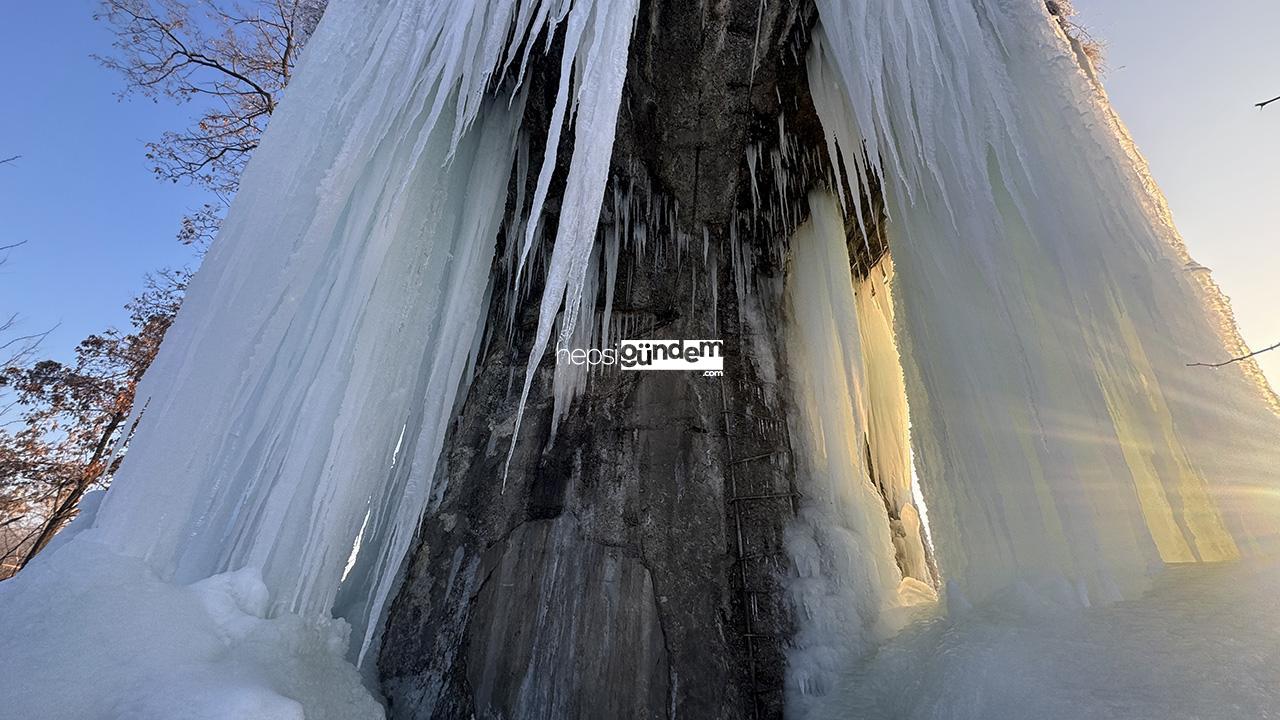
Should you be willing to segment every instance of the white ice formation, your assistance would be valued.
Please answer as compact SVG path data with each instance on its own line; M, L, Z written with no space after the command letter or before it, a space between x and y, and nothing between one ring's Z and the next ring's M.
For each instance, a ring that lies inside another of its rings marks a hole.
M241 191L138 397L137 434L97 516L0 589L0 614L30 624L0 645L0 666L49 669L85 648L118 647L147 679L80 674L76 691L93 701L69 701L62 683L16 687L16 674L0 678L0 693L29 716L376 717L380 712L342 657L367 667L378 629L425 506L443 441L475 361L492 293L520 294L535 258L546 272L539 320L520 405L553 338L571 344L614 332L607 317L597 326L592 301L599 267L608 289L616 281L620 241L644 248L643 230L616 196L606 244L597 241L637 0L333 0L242 183ZM891 611L931 593L922 533L912 533L911 452L903 446L909 401L915 463L930 515L934 558L955 609L982 602L1000 587L1064 587L1081 603L1098 604L1138 592L1153 564L1231 559L1257 550L1273 537L1277 420L1256 377L1237 365L1215 372L1185 366L1240 348L1227 307L1210 280L1191 272L1166 207L1127 135L1040 0L822 0L807 69L833 166L843 171L835 199L818 192L809 222L793 238L791 375L798 377L797 425L811 494L791 538L801 612L793 676L801 690L822 690L845 655L869 648L889 623ZM883 190L895 276L892 294L872 277L854 284L843 239L843 214L867 226L860 201L873 176ZM549 141L540 157L520 132L530 60L563 39ZM490 288L498 229L503 226L512 168L542 157L530 197L517 181L517 217L505 217L512 262L518 270L508 288ZM738 218L728 231L741 312L756 280L736 243L737 222L793 227L800 219L798 197L767 204L774 218ZM572 145L554 234L544 226L561 133L572 122ZM164 704L169 672L194 679L183 714ZM130 643L148 623L174 628L167 649ZM99 598L118 622L104 624L75 598ZM562 407L583 379L561 374L555 394ZM43 625L39 609L56 598L65 624ZM678 256L707 232L679 233ZM549 257L534 258L538 237L554 238ZM780 154L793 153L779 118ZM66 654L43 655L54 636Z
M1274 538L1277 507L1273 397L1246 368L1233 366L1217 372L1186 366L1191 361L1224 358L1240 347L1224 302L1213 284L1185 270L1188 259L1158 189L1090 73L1042 3L1025 0L818 0L819 23L808 59L809 84L828 139L833 166L844 168L842 197L854 197L875 177L883 189L893 266L896 334L902 354L914 449L940 571L955 608L983 601L1006 588L1032 588L1088 606L1137 595L1162 563L1222 561L1257 552ZM797 690L822 692L833 680L802 642L793 673ZM849 597L866 606L875 591L888 597L889 580L876 591L861 588ZM801 603L801 616L832 624L819 606ZM853 639L874 626L865 622L844 632Z

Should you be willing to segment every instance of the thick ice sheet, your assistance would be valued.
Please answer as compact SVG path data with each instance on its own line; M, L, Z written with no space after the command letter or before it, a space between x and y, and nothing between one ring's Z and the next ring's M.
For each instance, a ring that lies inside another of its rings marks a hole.
M399 0L370 6L357 2L333 2L245 178L227 222L139 394L149 404L93 532L98 541L148 560L162 576L182 583L241 567L260 568L274 612L344 616L354 625L360 658L368 649L423 510L444 436L485 325L491 270L524 108L519 86L530 52L565 22L564 81L576 93L559 98L558 114L575 113L580 141L569 164L570 194L561 205L562 232L556 242L544 318L577 298L598 215L611 139L634 1L552 0L476 3L453 0Z
M183 583L242 567L258 568L270 592L272 612L347 616L357 629L356 647L366 646L420 517L450 414L478 332L522 104L473 100L467 62L487 62L502 49L467 47L502 19L461 20L453 3L397 2L370 8L353 3L333 3L245 177L223 230L194 282L177 321L138 393L148 405L91 534L124 553L146 558L162 577ZM361 550L350 573L343 574L358 536Z
M1040 613L1047 619L1142 594L1153 571L1167 563L1229 561L1267 548L1280 526L1279 424L1271 409L1274 398L1244 366L1208 372L1187 362L1228 356L1239 349L1222 296L1186 252L1143 160L1043 3L1025 0L818 0L820 21L809 57L809 80L834 163L848 170L846 197L878 176L884 192L895 277L893 316L904 368L917 466L949 612L1000 607L1006 594L1047 593ZM876 684L828 705L834 717L922 717L1027 717L1016 704L1036 700L1053 674L1060 649L1035 637L1035 629L993 609L995 620L915 649L901 663L879 662L851 682ZM830 656L798 655L794 675L816 677L789 700L793 708L813 708L841 674L855 673L856 659L833 674ZM1084 673L1078 687L1035 716L1128 716L1111 712L1071 712L1072 704L1088 701L1092 681L1101 693L1114 686L1096 673ZM799 638L829 626L823 616L800 607ZM837 653L862 652L875 615L863 613L864 627ZM845 606L862 608L873 589L847 587ZM839 563L822 566L829 585L843 574ZM1059 619L1044 621L1065 641L1071 633ZM802 567L798 587L815 584ZM1187 663L1213 663L1209 652ZM1215 631L1188 627L1189 636ZM1105 634L1103 625L1078 631Z

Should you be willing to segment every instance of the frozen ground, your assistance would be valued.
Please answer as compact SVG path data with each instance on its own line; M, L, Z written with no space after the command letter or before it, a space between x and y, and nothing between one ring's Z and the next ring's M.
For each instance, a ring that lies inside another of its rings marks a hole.
M1162 573L1142 599L1099 608L1063 611L1064 604L1025 587L986 609L973 611L955 622L936 618L910 627L886 645L863 667L845 677L814 715L818 719L871 718L968 720L1090 718L1141 720L1211 719L1224 720L1280 717L1280 561L1173 567Z
M161 581L143 561L120 556L101 544L81 538L62 538L16 577L0 584L0 719L21 720L374 720L383 717L383 709L363 686L358 671L344 659L349 642L350 627L343 621L285 614L267 620L267 590L258 573L249 570L220 574L186 586Z

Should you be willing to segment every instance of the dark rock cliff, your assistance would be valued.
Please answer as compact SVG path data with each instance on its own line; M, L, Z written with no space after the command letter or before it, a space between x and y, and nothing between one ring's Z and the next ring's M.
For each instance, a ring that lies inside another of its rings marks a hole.
M792 476L784 411L786 371L772 338L779 318L780 252L789 228L802 217L804 191L831 171L804 158L825 158L820 128L808 99L802 61L812 10L775 0L688 2L653 0L641 4L614 153L613 195L644 214L663 207L699 251L638 253L624 241L613 312L639 338L723 338L727 347L724 377L688 372L596 372L551 439L553 352L549 352L536 376L505 486L503 472L536 311L531 302L517 308L513 340L494 327L440 462L433 502L386 625L378 666L391 718L743 718L780 717L789 617L779 580L788 570L780 553L782 532L793 511ZM788 188L749 189L748 149L787 165ZM554 68L537 67L525 127L546 128ZM766 214L757 198L789 196L801 210L789 216L774 206L774 222L733 223ZM490 317L506 317L499 298Z

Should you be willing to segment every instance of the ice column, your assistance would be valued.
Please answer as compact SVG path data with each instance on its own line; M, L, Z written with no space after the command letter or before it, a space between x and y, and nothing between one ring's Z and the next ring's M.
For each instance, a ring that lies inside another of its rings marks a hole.
M872 481L867 462L869 437L873 430L864 348L841 210L832 195L817 191L808 198L812 217L793 234L786 290L786 355L794 385L791 435L796 446L797 486L800 492L799 515L787 530L786 546L796 570L787 587L796 611L796 631L788 657L789 708L799 714L812 697L824 694L847 667L892 630L895 619L883 611L902 604L898 593L904 577L898 565L885 497Z
M820 22L809 57L809 82L831 146L856 185L870 172L883 181L891 249L896 267L897 333L903 353L916 453L942 575L975 600L1019 580L1072 584L1085 602L1111 599L1141 588L1146 568L1160 561L1226 560L1274 533L1277 421L1256 383L1236 367L1215 373L1185 366L1191 359L1226 357L1220 313L1208 306L1153 184L1057 25L1034 0L818 0Z

